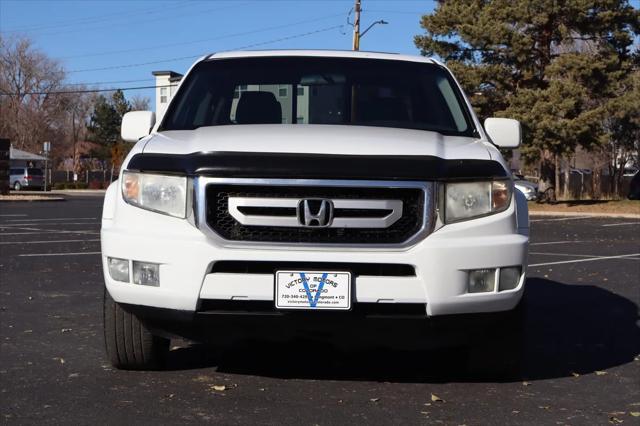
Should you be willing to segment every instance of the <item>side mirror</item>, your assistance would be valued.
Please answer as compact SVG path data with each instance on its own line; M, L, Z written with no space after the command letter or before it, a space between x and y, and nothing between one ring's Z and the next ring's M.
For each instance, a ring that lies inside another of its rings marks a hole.
M484 123L485 130L492 142L497 146L501 148L515 149L521 144L521 126L518 120L503 118L487 118Z
M150 111L134 111L126 113L123 117L121 128L121 136L124 141L131 142L136 142L143 137L149 135L155 123L155 113Z

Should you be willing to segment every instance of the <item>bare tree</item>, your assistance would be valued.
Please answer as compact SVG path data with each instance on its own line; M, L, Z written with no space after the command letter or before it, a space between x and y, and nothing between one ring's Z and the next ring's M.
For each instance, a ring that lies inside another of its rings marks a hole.
M61 118L64 114L64 109L60 108L60 98L51 93L62 89L65 72L60 64L34 48L29 39L17 37L6 38L0 36L0 110L0 134L10 139L16 148L39 151L42 142L61 132Z
M145 111L150 109L150 98L137 95L132 98L130 102L132 112L133 111Z

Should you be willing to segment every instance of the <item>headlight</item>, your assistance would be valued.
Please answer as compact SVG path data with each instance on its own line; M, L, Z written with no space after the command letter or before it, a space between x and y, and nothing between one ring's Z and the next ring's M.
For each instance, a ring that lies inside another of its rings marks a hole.
M445 184L445 223L450 223L454 222L504 211L509 205L511 200L512 186L511 181L494 181L451 183Z
M124 200L128 203L136 206L145 209L181 218L186 218L187 190L187 177L141 173L126 171L123 173L122 186L122 192Z

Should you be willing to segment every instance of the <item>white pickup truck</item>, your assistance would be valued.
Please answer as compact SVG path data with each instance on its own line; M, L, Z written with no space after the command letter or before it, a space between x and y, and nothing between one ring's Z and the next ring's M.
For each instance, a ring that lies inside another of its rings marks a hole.
M124 163L118 180L109 187L104 202L101 237L105 289L104 322L107 353L114 367L130 369L157 368L169 349L169 338L176 335L198 340L212 333L241 338L245 329L232 327L241 322L254 330L273 320L279 329L311 323L341 328L353 319L409 317L426 324L461 320L462 330L473 337L473 344L484 348L478 357L481 362L514 361L512 337L520 327L527 257L529 227L526 200L514 187L510 171L497 148L516 148L520 142L520 124L515 120L489 117L482 126L456 80L444 65L429 58L379 53L336 51L247 51L212 54L197 61L183 78L163 117L145 111L130 112L123 117L122 139L136 143Z

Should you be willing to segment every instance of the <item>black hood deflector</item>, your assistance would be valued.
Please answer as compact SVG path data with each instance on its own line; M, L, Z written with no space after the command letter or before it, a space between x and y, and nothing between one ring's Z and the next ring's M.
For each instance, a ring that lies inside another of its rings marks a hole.
M150 153L133 155L126 169L147 172L157 172L196 176L203 176L233 178L268 178L301 179L429 181L504 178L509 176L503 166L495 160L460 159L448 160L433 156L330 155L322 154L246 152L202 152L183 155Z

